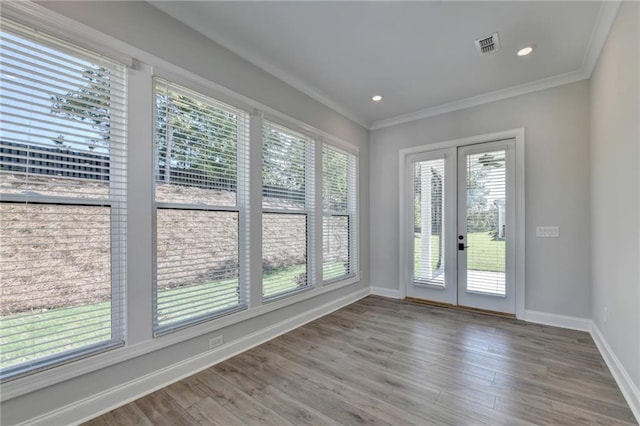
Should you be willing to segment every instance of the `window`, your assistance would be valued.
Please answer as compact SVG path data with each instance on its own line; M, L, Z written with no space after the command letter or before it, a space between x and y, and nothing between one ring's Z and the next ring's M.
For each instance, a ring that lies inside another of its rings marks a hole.
M263 124L262 177L263 214L262 218L263 248L263 298L269 299L311 287L314 265L312 251L314 212L314 142L307 137L265 120Z
M155 78L155 176L156 244L154 300L154 328L156 335L246 307L246 274L248 262L244 254L248 248L242 245L240 235L245 232L248 197L248 158L249 116L245 112L159 78Z
M6 20L2 20L1 40L0 147L0 223L2 231L0 242L0 280L2 284L0 295L0 373L4 381L124 344L123 299L126 274L126 156L125 136L126 70L124 66L92 53Z
M353 154L347 153L327 144L323 144L322 156L323 202L323 283L334 281L356 274L357 268L356 205L356 163L357 157Z

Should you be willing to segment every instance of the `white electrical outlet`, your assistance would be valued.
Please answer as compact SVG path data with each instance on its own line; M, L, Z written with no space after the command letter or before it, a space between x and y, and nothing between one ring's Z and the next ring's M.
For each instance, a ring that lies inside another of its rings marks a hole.
M545 238L555 238L559 237L559 227L557 226L538 226L536 229L536 237Z
M223 344L223 337L222 335L211 338L209 341L209 349L212 349Z

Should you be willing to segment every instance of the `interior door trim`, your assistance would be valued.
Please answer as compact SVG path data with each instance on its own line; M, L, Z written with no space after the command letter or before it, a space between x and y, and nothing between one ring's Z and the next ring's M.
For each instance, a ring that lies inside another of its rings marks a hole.
M525 147L525 128L518 128L498 132L439 142L427 144L399 150L399 237L399 295L403 300L406 296L407 286L411 284L408 274L410 261L407 248L411 240L407 232L409 220L413 220L407 206L407 183L405 178L408 156L420 153L447 149L488 142L494 142L509 139L515 139L515 207L516 225L515 248L515 292L516 318L525 319L525 159L524 155Z

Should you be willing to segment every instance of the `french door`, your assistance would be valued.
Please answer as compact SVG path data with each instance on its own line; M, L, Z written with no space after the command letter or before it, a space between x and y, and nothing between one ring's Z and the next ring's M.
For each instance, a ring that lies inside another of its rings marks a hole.
M515 313L515 223L515 140L509 139L408 155L406 169L409 192L407 210L411 214L409 246L409 280L406 291L407 297L507 313Z

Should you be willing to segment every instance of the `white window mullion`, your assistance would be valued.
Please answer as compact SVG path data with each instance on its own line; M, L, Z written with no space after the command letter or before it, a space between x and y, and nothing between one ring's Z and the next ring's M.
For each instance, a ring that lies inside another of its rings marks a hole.
M250 185L249 194L250 192L249 213L250 222L249 229L250 264L249 297L249 308L254 308L262 305L262 296L263 292L262 283L262 275L263 271L262 260L262 172L262 156L263 118L261 112L255 111L250 118L250 134L249 159L250 165L249 169L250 173L249 179Z
M129 219L128 236L128 282L132 283L127 290L127 314L128 330L127 335L129 344L135 344L152 338L152 311L154 244L154 236L155 212L153 208L153 156L154 150L152 125L136 125L129 128L129 160L128 164L129 186L129 204L128 215ZM134 61L134 66L129 69L129 106L128 110L130 123L152 123L154 115L153 103L148 100L153 99L152 70L150 66Z
M360 232L359 223L359 181L358 176L359 168L358 166L359 156L353 155L349 155L348 160L347 186L348 190L347 209L349 213L350 256L350 273L360 276L360 266L359 262L360 258L359 245Z
M311 242L313 249L313 253L311 257L313 268L313 285L317 287L321 287L323 281L322 277L323 253L323 222L322 201L323 193L322 189L323 185L323 165L322 161L323 149L323 145L322 138L313 142L314 158L315 160L310 167L313 171L313 193L308 195L310 199L313 199L313 205L310 207L313 212L313 222Z

